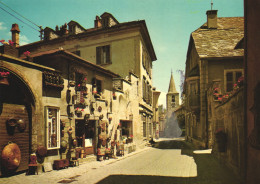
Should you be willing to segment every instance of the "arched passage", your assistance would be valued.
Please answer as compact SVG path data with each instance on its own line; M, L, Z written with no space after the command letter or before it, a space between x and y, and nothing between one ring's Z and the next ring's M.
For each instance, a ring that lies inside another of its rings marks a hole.
M28 163L31 146L32 119L32 113L35 109L35 98L30 88L20 75L16 72L8 68L0 67L0 147L1 159L0 170L1 174L18 172L19 171L26 170L28 167ZM20 158L17 165L17 158L11 157L12 153L12 149L8 152L3 153L3 149L11 145L10 143L14 143L17 144L20 150ZM12 166L16 163L17 167Z

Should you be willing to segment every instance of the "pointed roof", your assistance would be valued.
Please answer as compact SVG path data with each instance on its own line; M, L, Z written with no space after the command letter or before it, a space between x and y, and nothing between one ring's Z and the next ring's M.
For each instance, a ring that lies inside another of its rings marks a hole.
M172 72L171 73L171 77L168 90L168 93L178 93L176 89L174 80Z

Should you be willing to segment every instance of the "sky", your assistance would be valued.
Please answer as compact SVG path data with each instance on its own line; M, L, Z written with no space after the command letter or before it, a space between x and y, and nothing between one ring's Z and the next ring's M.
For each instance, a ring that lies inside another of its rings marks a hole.
M49 27L55 29L56 25L60 26L72 20L77 22L86 28L92 28L94 24L95 15L101 16L105 11L111 13L120 23L138 20L145 20L147 25L148 29L157 58L153 63L153 85L161 94L159 100L159 104L166 105L166 94L168 89L172 70L177 91L180 92L180 74L177 70L185 70L186 57L190 35L194 31L206 22L206 11L211 9L211 0L18 0L0 0L0 40L11 40L11 35L10 30L13 23L19 24L20 31L20 43L21 45L41 40L39 39L39 28L33 24L44 27ZM243 4L243 0L213 0L213 9L218 10L218 17L240 17L244 16ZM17 19L2 9L3 8L19 18Z

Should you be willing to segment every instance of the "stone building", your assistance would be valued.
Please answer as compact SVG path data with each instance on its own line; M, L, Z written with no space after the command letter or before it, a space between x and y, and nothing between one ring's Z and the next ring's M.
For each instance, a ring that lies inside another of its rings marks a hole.
M168 92L166 95L166 119L165 135L167 137L179 137L181 133L177 122L176 119L174 111L179 107L179 94L176 89L174 80L173 75L171 72L171 76L169 84Z
M169 84L168 93L166 95L166 106L167 114L171 114L177 107L178 109L179 103L179 94L176 89L175 84L174 77L173 79L173 75L171 72L171 76Z
M166 118L166 109L164 109L163 105L159 105L158 109L159 113L159 137L164 137L165 135Z
M30 154L36 153L38 158L43 157L41 163L53 163L57 160L64 158L69 160L73 157L85 158L89 154L99 155L103 156L107 148L112 148L112 144L118 143L124 147L125 153L129 153L135 150L137 144L140 148L146 144L143 141L143 129L140 114L144 115L145 121L149 118L151 130L150 134L154 135L152 118L158 104L154 100L155 108L152 108L152 93L147 82L144 93L148 104L149 114L143 109L146 109L146 104L141 104L140 99L144 103L141 86L143 81L131 70L125 78L97 64L80 57L78 52L73 53L63 49L62 47L50 47L50 49L40 49L36 52L22 51L25 48L19 47L19 28L16 23L11 30L13 40L8 43L4 42L0 49L1 58L0 63L0 92L1 112L0 124L2 132L1 143L2 161L1 168L1 172L20 171L28 169L28 162ZM21 160L17 166L12 161L4 158L9 158L7 150L12 149L20 150L20 154L15 155ZM144 70L146 75L142 74L142 79L145 76L149 78L148 71ZM158 100L159 92L154 91L154 96ZM72 22L69 25L79 24ZM43 45L47 40L42 41ZM144 130L149 130L145 126Z
M153 94L153 132L152 137L158 139L160 137L159 130L159 126L160 126L159 122L160 118L159 120L160 116L159 111L158 100L161 92L157 91L156 90L154 87Z
M207 100L207 89L214 83L215 87L218 88L218 93L221 94L232 92L233 86L244 73L243 68L243 61L244 51L243 47L244 27L244 17L225 17L217 18L217 10L209 10L207 13L207 22L200 27L191 34L187 54L185 77L185 85L184 89L186 117L185 116L186 126L186 139L191 140L197 145L203 147L208 147L208 134L212 134L211 123L208 118L208 114L207 110L208 106L211 106Z
M152 96L152 62L156 60L156 56L153 47L146 24L144 20L120 23L109 13L105 13L100 16L96 16L93 28L86 29L76 22L72 21L60 27L57 26L55 30L48 27L44 29L44 40L33 43L20 47L20 54L28 50L33 54L54 49L61 47L65 50L76 54L89 61L110 70L119 75L124 79L129 80L129 73L136 75L138 79L136 82L138 91L136 100L140 103L135 108L139 109L139 113L133 115L133 125L134 139L141 144L146 139L151 135L153 135L152 130L153 119Z
M44 131L38 134L38 130L44 130L44 110L42 90L43 89L42 82L42 76L44 72L49 72L58 75L60 73L53 68L26 61L18 58L18 51L15 46L7 45L0 46L0 125L1 129L0 148L1 155L0 174L8 174L28 169L28 162L30 154L36 151L38 139L45 140ZM63 84L60 84L61 89Z

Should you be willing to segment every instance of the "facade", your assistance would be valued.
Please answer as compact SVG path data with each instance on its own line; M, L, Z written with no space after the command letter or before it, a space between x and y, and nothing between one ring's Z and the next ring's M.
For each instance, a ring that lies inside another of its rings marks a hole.
M246 179L248 184L254 184L259 183L260 178L259 174L260 168L260 156L259 125L259 99L260 75L258 69L260 66L259 59L260 55L259 51L260 45L260 38L259 29L260 25L258 19L260 15L259 9L260 7L260 1L244 0L245 10L245 71L246 87L247 87L245 95L246 99L245 112L245 120L247 127L245 128L247 137L246 136L247 148L247 164Z
M159 113L159 137L165 137L165 133L166 121L166 109L163 108L163 105L159 105L158 109Z
M149 137L149 135L153 135L152 130L153 119L152 96L152 61L156 61L156 56L153 47L145 22L146 21L136 21L124 23L119 23L110 13L105 13L100 16L97 16L94 22L94 28L86 29L76 22L72 21L54 30L48 27L44 29L44 40L20 47L20 54L28 50L33 54L54 49L61 47L65 50L76 54L85 59L93 63L101 66L118 74L128 81L130 72L138 77L138 95L139 107L138 105L139 113L136 122L139 125L132 125L136 128L133 132L138 132L135 139L141 142Z
M186 123L186 139L191 140L197 145L203 147L209 147L209 143L208 134L213 134L212 125L207 116L207 107L211 105L207 101L207 92L210 86L213 85L219 90L218 93L223 94L230 93L232 90L234 85L240 77L244 75L243 66L243 61L244 51L243 47L244 27L244 17L229 17L217 18L217 10L209 10L207 13L207 22L191 34L187 55L185 77L185 85L184 89L186 114L185 119Z
M1 164L2 175L6 171L19 171L28 169L28 161L32 153L36 153L38 158L42 158L41 163L50 163L55 165L62 159L85 158L88 154L96 154L98 160L107 153L120 154L119 150L124 147L125 153L129 153L145 146L149 136L158 137L158 98L161 93L152 89L152 63L156 58L146 25L144 21L136 21L125 23L119 23L110 13L105 13L100 17L96 17L94 28L86 29L74 21L64 25L60 28L56 27L55 31L50 28L44 28L44 40L19 47L19 27L15 23L12 28L12 40L9 44L4 42L0 50L1 55L0 70L1 104L0 123L2 127L1 150L5 154L5 145L12 147L21 151L17 156L22 160L19 165L10 164L7 153L6 159ZM12 141L15 144L8 145L8 141ZM17 126L21 127L19 131L14 128ZM4 127L7 123L9 128Z
M155 90L154 88L153 93L153 132L152 137L158 139L159 139L160 136L159 131L159 125L160 127L159 121L160 117L159 112L158 100L160 95L160 92Z
M38 145L40 146L45 139L44 134L44 102L42 92L43 87L42 82L42 76L44 72L49 72L58 75L58 71L52 68L30 62L17 58L18 52L14 46L6 45L0 47L1 58L0 59L0 70L1 74L0 79L0 93L1 111L0 115L1 137L0 145L1 157L0 174L8 174L28 169L28 162L30 154L36 151ZM10 153L12 150L15 154Z

